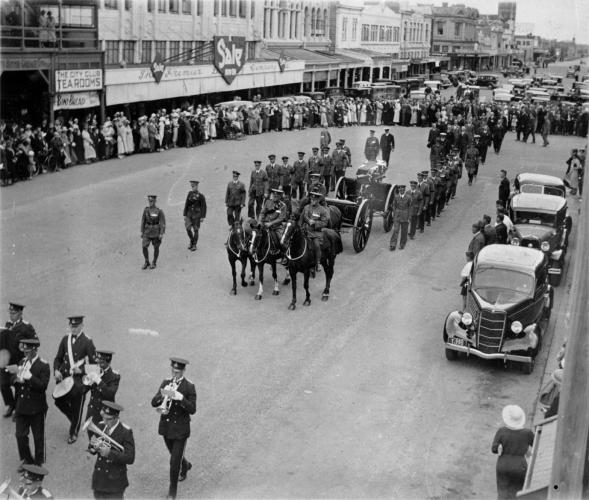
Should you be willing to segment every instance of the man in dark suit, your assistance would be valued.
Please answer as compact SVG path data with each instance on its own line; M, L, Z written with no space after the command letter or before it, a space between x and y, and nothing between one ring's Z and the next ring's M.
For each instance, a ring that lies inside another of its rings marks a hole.
M91 418L94 424L98 425L101 420L101 412L103 405L103 401L115 401L115 395L118 390L120 381L120 374L111 368L111 362L114 352L107 350L96 350L95 358L101 373L96 373L88 374L83 381L86 386L86 390L90 390L90 398L86 415L86 420ZM88 435L89 439L93 436L89 430Z
M119 420L119 414L123 409L122 405L109 401L103 401L101 415L104 424L98 427L115 442L108 445L103 439L102 443L95 435L92 439L92 453L98 455L92 477L92 488L95 499L108 498L123 498L124 492L129 484L127 476L127 465L133 464L135 459L135 444L132 429Z
M269 192L268 183L268 176L266 171L261 168L261 161L258 160L254 161L255 168L251 174L248 194L249 198L248 203L248 217L253 218L257 218L259 215L263 206L265 195Z
M66 416L70 422L68 444L73 444L77 439L82 416L85 397L82 380L84 372L84 364L95 359L95 347L91 338L87 337L83 331L83 322L84 316L69 316L69 323L70 333L61 339L53 365L56 383L60 383L67 377L73 377L73 386L69 392L55 400L55 404Z
M418 187L421 192L422 196L422 209L420 214L418 218L418 226L420 233L424 233L425 224L429 208L430 198L430 189L429 184L427 181L427 171L421 171L417 173L418 181Z
M473 261L479 252L485 245L485 238L482 232L484 225L482 221L479 221L472 224L472 232L474 236L471 241L467 250L466 255L467 262Z
M163 380L157 392L152 399L151 403L161 414L159 423L158 432L163 438L170 455L170 481L168 497L176 499L177 491L177 483L186 479L188 471L192 468L192 464L184 458L184 452L187 440L190 435L190 416L196 413L196 405L197 397L194 384L184 377L185 367L189 362L183 358L170 357L172 377Z
M226 191L225 202L227 209L227 221L230 227L235 221L240 219L241 210L245 205L246 192L245 185L239 180L240 172L234 170L232 174L233 177L232 181L228 183Z
M305 194L304 184L308 174L308 163L304 159L305 152L298 152L298 159L294 161L293 165L292 184L292 190L291 194L294 199L302 199Z
M395 141L393 135L389 133L390 128L385 128L380 140L380 148L382 153L382 158L386 163L387 167L389 166L390 152L394 151L395 145Z
M399 232L401 230L400 249L404 248L406 244L407 238L410 211L412 200L411 196L405 193L406 185L398 185L398 194L394 195L393 208L393 216L394 220L393 231L390 242L390 250L393 251L396 249Z
M46 392L50 377L50 365L38 356L38 348L41 342L36 338L25 338L20 340L20 346L24 355L14 372L16 376L15 380L16 400L16 437L20 459L26 464L32 464L41 465L45 460L45 441L44 437L45 417L47 411ZM29 430L32 431L35 450L34 459L29 446Z
M187 195L183 215L185 224L185 228L190 241L188 249L194 252L197 248L197 244L199 235L200 224L206 217L206 213L207 209L205 196L199 191L199 181L195 180L190 180L191 190Z
M33 326L23 319L23 313L24 305L13 302L9 304L9 315L10 319L0 333L0 350L7 350L9 357L7 365L17 365L24 356L19 347L20 341L23 339L38 338ZM5 369L0 369L0 391L2 395L4 403L7 408L4 417L9 417L13 414L16 404L12 386L12 375Z
M503 208L507 208L507 204L509 200L510 194L510 183L507 178L507 174L506 170L502 169L500 171L500 182L498 190L498 199L501 201Z

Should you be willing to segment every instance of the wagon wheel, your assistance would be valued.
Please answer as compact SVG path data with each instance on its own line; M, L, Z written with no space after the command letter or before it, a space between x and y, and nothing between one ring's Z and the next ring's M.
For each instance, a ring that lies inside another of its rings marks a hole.
M395 184L389 187L384 206L383 215L383 227L385 232L389 232L392 228L393 224L393 211L392 207L394 199L395 190L397 189Z
M357 253L362 251L365 247L369 237L372 225L373 211L369 200L363 200L357 210L352 231L353 245L354 249Z
M336 184L335 187L335 195L336 199L347 199L347 189L345 180L345 176L343 176L338 179Z

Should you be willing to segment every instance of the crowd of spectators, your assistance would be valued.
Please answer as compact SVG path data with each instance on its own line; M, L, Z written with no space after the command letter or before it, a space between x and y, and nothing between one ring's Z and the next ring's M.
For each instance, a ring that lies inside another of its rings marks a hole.
M125 157L132 154L161 152L175 147L192 147L217 140L275 131L296 130L314 127L378 126L385 125L428 127L434 124L441 125L441 131L457 133L456 127L468 127L474 123L483 124L477 131L482 143L493 143L493 127L501 121L501 138L507 130L521 132L523 140L547 128L550 134L565 134L586 135L589 113L579 105L486 102L469 94L458 100L453 96L445 99L437 92L430 92L421 100L408 98L371 100L367 98L333 97L318 101L281 98L264 102L259 95L254 101L234 101L222 106L190 105L168 111L163 108L152 114L132 117L118 110L100 125L95 115L88 115L81 119L58 117L52 127L46 121L35 126L21 121L0 121L1 182L5 185L30 178L37 173L53 172L79 164Z

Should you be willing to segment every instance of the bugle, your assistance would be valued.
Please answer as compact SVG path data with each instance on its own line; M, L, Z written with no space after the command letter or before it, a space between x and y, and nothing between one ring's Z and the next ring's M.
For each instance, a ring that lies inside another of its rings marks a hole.
M96 451L103 447L111 448L115 448L117 451L122 452L124 451L124 447L92 422L92 418L88 418L84 424L83 423L82 431L88 431L93 433L97 435L94 443L91 442L91 447Z
M175 379L172 382L163 388L163 392L166 393L162 402L156 409L157 412L163 415L167 415L170 410L172 402L172 396L168 393L175 392L177 389L179 384L178 384Z
M19 495L17 491L10 487L10 482L11 482L10 478L0 484L0 499L5 500L3 499L10 500L25 500L25 497Z

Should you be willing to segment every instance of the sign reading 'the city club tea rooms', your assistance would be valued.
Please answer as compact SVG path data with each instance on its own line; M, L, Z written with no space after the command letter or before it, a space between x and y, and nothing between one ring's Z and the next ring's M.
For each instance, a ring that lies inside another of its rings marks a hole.
M55 72L56 90L58 92L71 92L97 90L102 89L103 83L103 76L102 69L85 69L83 70L59 70Z
M246 62L246 56L245 52L246 44L245 37L233 36L214 36L213 43L214 65L219 72L228 84L231 84Z

